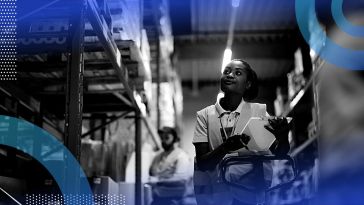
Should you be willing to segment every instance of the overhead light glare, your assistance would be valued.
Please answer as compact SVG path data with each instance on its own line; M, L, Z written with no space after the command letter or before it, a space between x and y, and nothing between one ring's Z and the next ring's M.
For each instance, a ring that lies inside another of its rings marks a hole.
M241 0L232 0L231 4L232 2L232 7L236 8L239 7L240 1Z
M232 55L232 50L230 48L226 48L224 52L223 58L222 69L221 67L221 72L222 74L224 70L226 65L231 61Z

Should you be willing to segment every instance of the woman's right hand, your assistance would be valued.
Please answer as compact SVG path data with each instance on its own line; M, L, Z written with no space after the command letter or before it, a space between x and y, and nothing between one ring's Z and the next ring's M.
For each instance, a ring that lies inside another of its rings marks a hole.
M210 150L209 144L207 142L201 143L195 143L196 151L196 161L198 169L202 171L213 170L216 168L216 167L225 156L229 153L241 149L239 148L248 147L245 145L249 142L250 138L250 137L244 134L245 135L235 135L230 137L223 143L218 147L216 149Z
M244 147L246 147L246 145L249 141L250 140L250 136L243 134L241 135L234 135L228 138L223 144L225 150L228 151L234 151L240 149Z

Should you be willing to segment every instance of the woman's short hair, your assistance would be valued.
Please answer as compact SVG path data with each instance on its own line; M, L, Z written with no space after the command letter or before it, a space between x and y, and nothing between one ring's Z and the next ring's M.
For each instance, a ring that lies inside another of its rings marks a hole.
M251 85L246 91L244 94L243 98L245 101L249 101L253 100L258 96L259 88L257 75L255 71L251 68L250 64L245 61L241 59L234 59L231 61L238 61L242 63L245 67L247 72L247 78Z

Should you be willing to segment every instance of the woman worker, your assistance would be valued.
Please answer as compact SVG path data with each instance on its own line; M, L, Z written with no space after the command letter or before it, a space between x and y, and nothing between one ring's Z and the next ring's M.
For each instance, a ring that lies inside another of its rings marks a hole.
M250 140L249 136L241 134L244 127L251 117L261 117L266 115L266 104L250 103L258 94L258 85L257 76L248 63L239 59L234 59L225 68L221 76L220 82L221 90L225 95L217 99L216 103L197 112L197 121L194 134L193 142L196 152L195 163L194 180L196 199L199 204L203 205L218 204L222 204L226 205L231 204L235 205L248 204L257 204L256 199L253 193L246 192L235 198L226 185L221 183L218 177L217 166L222 159L228 154L244 147L243 141ZM274 134L276 140L270 148L271 152L276 155L284 155L288 153L289 149L288 134L289 130L287 120L285 119L279 119L275 120L269 120L269 124L265 128ZM257 154L246 150L244 154Z

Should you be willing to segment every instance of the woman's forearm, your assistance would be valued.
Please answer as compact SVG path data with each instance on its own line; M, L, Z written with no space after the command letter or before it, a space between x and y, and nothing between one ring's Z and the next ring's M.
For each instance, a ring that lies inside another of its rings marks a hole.
M276 146L272 149L271 148L271 152L275 155L281 155L279 156L285 155L289 152L290 148L290 146L288 140L284 139L285 140L276 141L278 142Z
M196 155L196 160L198 168L202 171L213 170L216 166L223 158L226 154L227 152L224 146L222 145L220 145L220 146L213 150L205 153L204 154ZM196 149L197 150L198 150L197 146Z

